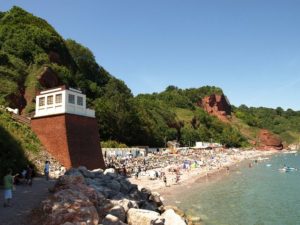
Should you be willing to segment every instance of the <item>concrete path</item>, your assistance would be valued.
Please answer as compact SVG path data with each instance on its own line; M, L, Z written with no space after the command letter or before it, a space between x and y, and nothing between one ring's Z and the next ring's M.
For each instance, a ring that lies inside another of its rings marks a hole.
M33 185L29 186L24 184L18 185L17 184L16 189L13 193L12 206L3 208L4 199L3 198L3 190L1 190L0 209L0 225L29 225L28 218L27 218L33 208L36 208L42 200L46 199L49 194L48 188L53 186L55 182L54 180L47 181L42 177L36 177L33 181Z

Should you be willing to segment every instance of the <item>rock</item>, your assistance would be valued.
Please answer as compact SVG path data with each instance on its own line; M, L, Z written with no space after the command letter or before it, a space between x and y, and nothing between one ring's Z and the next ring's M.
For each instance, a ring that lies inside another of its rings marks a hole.
M188 222L190 223L188 224L197 225L201 225L201 218L200 217L188 215L187 218Z
M114 191L119 192L120 192L121 187L120 183L115 180L111 180L108 184L107 182L107 187Z
M128 210L127 215L127 223L130 225L152 225L156 220L156 224L160 224L157 222L161 222L161 219L159 213L153 211L140 209L139 209L132 208Z
M141 191L140 191L143 197L143 199L149 199L149 198L151 194L151 190L148 188L143 188L145 187L141 188Z
M152 204L147 201L141 201L140 207L139 208L148 210L153 211L158 211L158 207Z
M162 205L163 205L162 199L159 193L155 192L152 192L152 193L149 198L150 201L152 201L157 204L158 207Z
M141 193L141 192L136 189L137 190L134 190L130 191L130 195L129 193L130 198L137 200L142 200L140 199L144 200L148 200L148 198L146 198L146 196Z
M98 192L100 193L107 198L109 198L109 196L113 195L111 194L112 190L106 187L94 185L95 184L90 184L89 186L93 188Z
M104 175L108 175L114 178L118 177L117 173L116 173L115 169L111 168L109 168L104 171Z
M38 76L38 80L41 86L47 88L51 88L56 87L60 85L60 82L58 77L54 70L53 70L49 67L45 66L44 68L43 66L43 70Z
M146 194L150 196L151 194L151 190L148 188L143 187L142 189L141 187L141 192Z
M204 97L204 98L198 101L197 105L201 107L210 114L215 116L219 118L220 120L224 122L229 122L228 117L232 116L231 115L231 110L232 112L231 106L226 96L222 94L223 95L219 95L213 94L212 95Z
M162 213L168 210L169 209L173 209L175 213L182 217L185 217L185 213L180 209L176 206L168 205L166 206L162 206L161 211Z
M54 51L50 50L48 54L48 59L49 57L50 62L55 63L60 65L63 64L63 63L59 54L60 53L58 53Z
M173 209L169 209L165 211L161 216L161 217L165 219L165 225L186 225L185 221L178 215L175 213Z
M129 193L133 192L138 190L138 185L134 184L130 184L130 188Z
M96 209L91 201L82 193L78 191L69 189L65 189L57 192L50 198L42 202L42 208L45 215L45 220L43 224L63 224L68 222L73 223L83 223L89 225L98 225L99 217Z
M95 178L101 178L103 175L103 171L104 173L103 169L99 169L101 168L92 170L92 173L94 173Z
M72 185L84 184L85 182L85 181L82 175L78 176L77 175L75 176L71 176L63 175L65 176L61 176L58 180L55 185L55 187L67 186Z
M264 150L282 150L283 148L282 140L276 135L267 130L263 129L259 131L259 149Z
M88 170L87 169L87 168L83 166L79 166L81 167L78 167L79 172L86 178L90 178L91 179L95 178L95 174L92 172Z
M73 168L71 168L65 172L65 175L72 176L83 176L81 172L77 169Z
M109 214L102 220L102 225L126 225L126 223L122 222L119 218L113 215Z
M100 218L104 218L108 213L110 209L114 207L114 206L109 200L105 199L102 203L101 201L101 204L98 204L96 208L97 208L98 214Z
M120 192L118 193L114 196L113 197L112 199L114 200L118 200L126 198L127 196Z
M138 208L138 203L135 201L126 199L125 197L124 199L118 200L111 200L110 202L115 206L122 206L126 213L127 213L129 209L134 208Z
M128 194L130 192L131 186L130 182L129 182L126 180L122 180L119 182L121 186L120 189L123 194Z
M126 218L126 213L123 207L118 205L119 206L114 206L114 207L110 209L108 213L112 215L117 217L118 218L123 222L125 222Z

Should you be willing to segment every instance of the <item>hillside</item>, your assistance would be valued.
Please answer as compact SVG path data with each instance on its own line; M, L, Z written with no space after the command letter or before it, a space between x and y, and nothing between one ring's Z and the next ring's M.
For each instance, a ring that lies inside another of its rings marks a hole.
M256 140L257 133L261 128L265 128L277 134L287 143L297 142L300 132L300 113L290 110L251 108L243 107L229 107L232 114L228 117L226 113L229 109L224 108L220 116L211 103L211 96L221 96L221 101L228 101L221 88L210 86L206 86L198 88L181 89L174 86L169 86L162 93L142 94L134 97L125 83L112 75L96 62L92 51L73 40L64 40L46 21L31 14L18 7L13 7L10 11L0 13L0 104L18 109L24 116L34 111L35 96L38 91L65 84L72 87L81 89L87 96L88 106L96 110L96 116L100 129L101 141L107 141L107 143L123 143L129 146L136 145L146 145L156 147L164 146L167 140L178 140L184 145L194 145L195 141L210 141L219 142L227 146L248 146L250 141Z
M17 122L12 119L9 113L2 109L0 109L0 162L0 177L3 177L6 168L12 168L15 172L19 171L23 168L24 169L29 162L29 161L33 161L39 155L42 148L39 141L35 135L28 126L22 124Z

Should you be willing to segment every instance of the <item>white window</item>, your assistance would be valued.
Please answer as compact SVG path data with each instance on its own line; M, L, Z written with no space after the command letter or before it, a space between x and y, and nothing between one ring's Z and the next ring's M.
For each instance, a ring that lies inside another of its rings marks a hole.
M62 94L56 94L55 100L56 104L61 103L62 103Z
M68 102L71 104L75 104L75 96L71 94L69 94L68 97Z
M39 100L39 106L41 107L45 105L45 97L40 97Z
M52 105L53 103L53 96L51 95L52 96L48 96L47 99L47 105Z
M83 106L83 97L79 96L77 96L77 105Z

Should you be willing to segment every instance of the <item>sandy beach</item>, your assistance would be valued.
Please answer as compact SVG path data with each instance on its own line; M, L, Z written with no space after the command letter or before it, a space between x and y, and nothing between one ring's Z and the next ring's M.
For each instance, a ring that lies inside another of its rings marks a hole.
M205 150L198 152L193 151L185 155L173 155L177 160L167 166L149 170L140 174L137 178L133 176L129 178L130 182L137 184L140 188L144 187L160 193L166 203L174 203L176 200L176 196L182 194L192 186L194 182L201 182L213 177L222 177L227 175L231 172L235 170L239 163L249 160L249 167L256 160L263 160L274 154L278 153L278 151L242 150L240 149L230 149L221 151L215 150ZM167 186L162 177L154 178L153 176L155 170L160 174L165 174L167 181ZM191 165L189 168L184 168L184 162L197 162ZM179 175L179 181L177 180Z

